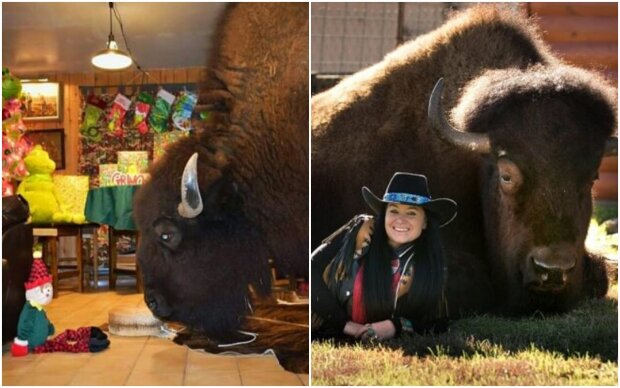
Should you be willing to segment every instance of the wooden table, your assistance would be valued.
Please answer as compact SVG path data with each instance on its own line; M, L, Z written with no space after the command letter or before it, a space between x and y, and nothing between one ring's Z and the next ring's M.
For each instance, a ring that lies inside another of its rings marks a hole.
M67 224L33 225L33 236L38 238L42 242L44 259L49 262L52 279L54 297L58 296L58 284L60 279L78 275L78 292L83 292L84 288L84 277L82 252L83 244L82 238L86 231L91 230L93 235L94 245L95 266L97 263L97 255L98 249L96 235L96 231L99 225L94 223L86 224ZM72 236L76 237L76 243L75 247L76 253L76 270L59 272L58 241L59 237L69 237Z

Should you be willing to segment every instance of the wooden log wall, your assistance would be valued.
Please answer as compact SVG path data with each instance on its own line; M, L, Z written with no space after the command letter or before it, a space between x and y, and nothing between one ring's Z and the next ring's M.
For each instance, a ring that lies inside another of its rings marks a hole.
M525 7L529 15L535 15L544 33L544 38L554 51L569 63L581 67L598 71L617 86L618 82L618 3L526 3ZM600 199L617 201L618 195L618 157L608 157L603 159L599 172L599 180L594 183L593 192L595 198Z
M131 93L134 88L141 84L159 84L163 86L167 84L192 84L199 83L204 76L205 68L198 67L190 68L164 69L148 70L149 77L143 81L142 73L138 71L99 72L87 73L58 73L42 75L38 78L46 78L51 82L60 82L62 90L62 113L61 120L55 121L26 121L25 124L28 129L42 130L63 128L65 135L65 169L56 173L72 175L78 174L79 127L81 123L82 104L83 104L80 87L84 86L105 87L107 93L116 93L119 86L123 86L126 93Z

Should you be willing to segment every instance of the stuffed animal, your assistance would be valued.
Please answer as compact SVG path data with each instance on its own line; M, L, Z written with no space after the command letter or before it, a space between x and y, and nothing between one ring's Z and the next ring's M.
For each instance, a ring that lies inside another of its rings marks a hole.
M96 327L82 327L75 330L68 329L53 339L48 339L49 336L54 334L55 330L54 326L47 317L44 307L50 303L53 297L52 277L48 273L45 264L39 259L34 259L29 279L25 284L26 292L26 301L19 318L17 335L11 347L11 352L14 357L26 356L31 350L35 353L45 353L62 351L67 352L99 352L109 347L110 342L105 333Z
M36 145L32 151L23 159L29 174L21 183L18 188L17 193L22 195L27 201L30 207L32 223L85 223L85 218L84 214L69 212L59 199L51 174L55 169L55 162L50 158L48 153L39 145Z

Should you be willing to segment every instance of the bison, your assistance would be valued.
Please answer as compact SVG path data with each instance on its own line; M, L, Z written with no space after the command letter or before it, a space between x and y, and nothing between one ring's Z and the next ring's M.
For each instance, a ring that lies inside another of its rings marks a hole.
M145 302L157 318L181 322L215 340L230 339L251 309L249 287L262 296L270 291L271 272L268 260L273 257L276 268L283 273L308 277L308 5L297 3L248 3L228 6L221 22L205 79L200 88L199 105L210 112L209 118L192 135L173 144L150 170L151 178L136 192L134 217L141 235L137 256L143 277Z
M494 312L512 315L526 314L536 311L565 311L583 296L604 296L608 286L603 262L585 251L584 243L592 211L591 188L604 152L617 147L617 139L611 136L616 126L616 90L597 74L563 64L543 43L532 21L507 8L484 5L459 13L438 29L396 48L380 62L341 81L338 85L312 98L312 246L316 245L354 214L367 211L359 189L365 185L377 192L396 170L426 174L435 196L456 199L459 211L457 218L442 231L448 258L446 295L450 315L454 317L474 312ZM451 111L450 121L443 113Z

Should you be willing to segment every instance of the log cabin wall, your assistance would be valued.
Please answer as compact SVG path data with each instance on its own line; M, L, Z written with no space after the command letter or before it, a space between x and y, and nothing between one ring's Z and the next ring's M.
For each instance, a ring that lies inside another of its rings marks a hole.
M569 63L581 67L598 71L617 86L618 82L618 3L528 3L524 5L529 15L535 15L544 33L543 37L556 53ZM593 192L596 199L617 200L618 196L618 157L605 157L602 162L599 172L599 180L594 183Z
M62 90L62 115L60 121L25 121L27 129L40 130L63 128L65 135L65 169L56 171L57 173L73 175L78 174L79 129L81 122L83 100L79 88L83 86L92 86L105 88L107 93L116 93L118 87L122 85L128 94L132 89L142 83L142 74L138 71L128 70L130 71L82 73L58 73L42 75L38 78L46 78L51 82L60 82ZM199 67L163 69L148 70L149 76L143 83L150 84L159 84L163 86L167 84L188 84L199 83L203 77L205 68Z

